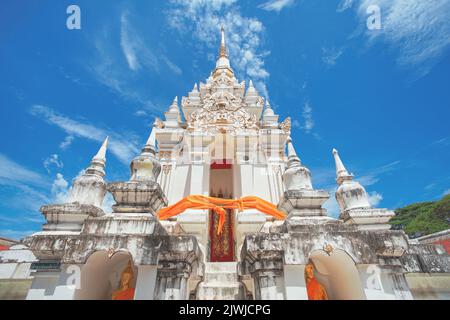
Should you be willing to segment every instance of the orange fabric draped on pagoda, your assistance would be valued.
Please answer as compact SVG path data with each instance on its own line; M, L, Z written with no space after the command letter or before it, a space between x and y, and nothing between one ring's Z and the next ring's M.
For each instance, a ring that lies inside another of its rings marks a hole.
M217 230L217 234L221 234L225 220L226 209L237 209L241 212L246 209L256 209L279 220L283 220L286 216L284 212L278 210L276 206L269 202L255 196L249 196L238 199L226 199L211 197L200 195L191 195L183 199L173 205L160 209L158 213L159 220L166 220L179 214L188 209L196 209L200 210L205 209L213 210L219 217L219 221Z

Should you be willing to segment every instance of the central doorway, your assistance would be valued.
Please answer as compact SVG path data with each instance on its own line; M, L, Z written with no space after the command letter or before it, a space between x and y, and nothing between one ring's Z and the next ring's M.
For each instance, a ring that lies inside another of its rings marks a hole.
M234 261L234 210L226 209L226 218L222 233L218 236L217 229L219 218L211 209L209 215L209 225L210 247L210 262L230 262ZM210 196L225 199L233 199L233 169L231 161L225 160L212 162L210 169Z

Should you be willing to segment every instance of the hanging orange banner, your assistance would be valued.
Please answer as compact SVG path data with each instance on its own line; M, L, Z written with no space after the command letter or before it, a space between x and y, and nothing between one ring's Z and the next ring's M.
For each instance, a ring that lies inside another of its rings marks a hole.
M249 196L238 199L226 199L211 197L200 195L191 195L172 205L159 210L158 214L159 220L166 220L180 214L188 209L199 209L197 210L206 209L213 210L219 217L219 221L217 229L217 234L220 235L222 231L225 220L226 209L237 209L241 212L246 209L256 209L268 215L270 215L280 220L285 219L286 216L284 212L278 210L276 206L269 202L255 196Z

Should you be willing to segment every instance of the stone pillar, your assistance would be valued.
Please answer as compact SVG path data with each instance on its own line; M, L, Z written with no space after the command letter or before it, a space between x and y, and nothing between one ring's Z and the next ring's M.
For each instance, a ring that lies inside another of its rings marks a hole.
M308 300L308 297L304 275L304 271L305 265L284 265L284 271L283 269L284 276L286 295L286 300Z
M261 260L255 262L251 268L250 272L254 281L255 287L255 300L283 300L286 298L285 293L285 284L283 270L283 264L281 260Z
M191 266L186 262L160 262L158 266L158 270L156 282L155 300L184 300L188 299L187 284L188 279L192 270Z
M154 296L157 276L157 266L153 265L138 265L138 275L136 283L136 287L134 300L154 300Z

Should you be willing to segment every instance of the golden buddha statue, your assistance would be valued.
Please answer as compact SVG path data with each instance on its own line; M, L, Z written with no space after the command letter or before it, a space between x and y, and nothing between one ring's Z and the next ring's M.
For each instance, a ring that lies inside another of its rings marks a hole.
M115 291L114 292L112 296L112 300L133 300L134 298L135 289L132 286L132 282L134 278L134 274L131 259L130 259L127 266L121 275L119 288Z
M305 278L308 296L309 301L310 300L328 300L328 296L324 287L317 280L314 275L315 268L313 264L310 262L305 266Z

